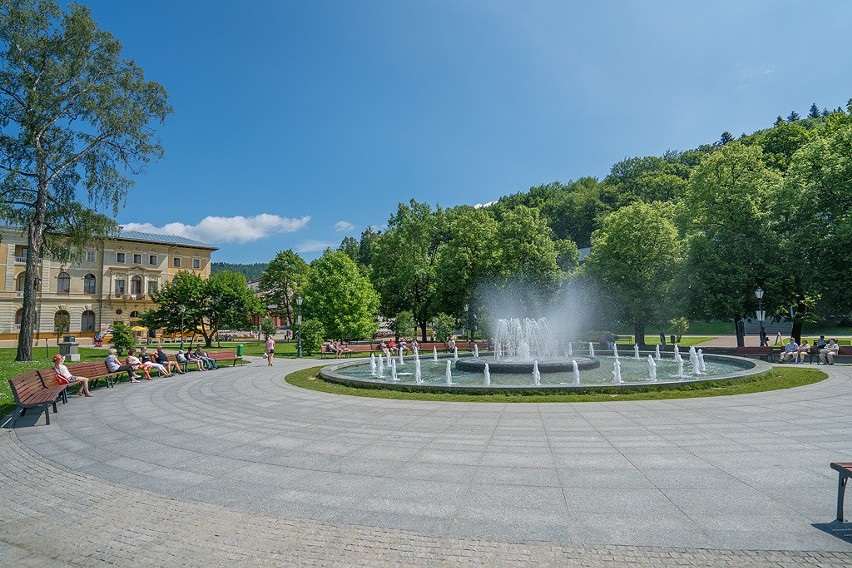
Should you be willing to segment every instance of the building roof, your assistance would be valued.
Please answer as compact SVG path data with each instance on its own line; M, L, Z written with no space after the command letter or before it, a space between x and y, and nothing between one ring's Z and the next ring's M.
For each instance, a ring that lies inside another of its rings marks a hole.
M177 245L212 250L217 250L219 248L202 242L175 235L168 235L149 233L134 231L126 231L122 230L116 238L118 240L139 242Z

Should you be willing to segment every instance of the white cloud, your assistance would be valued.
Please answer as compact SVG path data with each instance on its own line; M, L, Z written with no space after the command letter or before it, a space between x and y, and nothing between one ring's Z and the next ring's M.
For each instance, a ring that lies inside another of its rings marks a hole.
M335 230L339 232L346 232L351 231L356 228L352 223L345 221L340 221L335 224Z
M269 237L275 234L295 232L305 227L310 220L310 215L294 219L268 214L262 214L250 217L239 216L229 217L209 216L203 219L196 225L188 225L177 222L158 227L149 223L129 223L122 226L125 231L136 231L159 234L180 236L208 243L246 243Z
M497 203L499 201L495 200L483 204L479 203L472 206L476 209L486 207L486 208L491 206Z
M296 245L295 250L298 253L322 252L329 248L334 248L333 244L328 242L312 240L308 240Z

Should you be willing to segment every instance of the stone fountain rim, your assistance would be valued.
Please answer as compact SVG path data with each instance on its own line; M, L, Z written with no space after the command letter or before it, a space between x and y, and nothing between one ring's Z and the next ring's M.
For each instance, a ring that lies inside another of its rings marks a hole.
M767 372L772 369L772 365L764 361L720 354L704 354L705 359L728 361L743 366L742 370L710 378L702 377L684 380L666 380L605 385L493 385L489 386L475 385L419 384L353 378L335 372L353 366L368 364L368 359L362 359L329 365L320 370L319 376L324 380L335 383L360 388L389 389L410 392L440 393L490 394L495 392L506 393L535 391L555 394L577 392L589 393L594 392L610 392L614 389L627 391L646 389L650 387L661 387L678 386L749 377ZM452 353L438 357L444 360L453 360ZM642 351L646 355L655 353L652 351ZM472 357L471 353L458 357Z

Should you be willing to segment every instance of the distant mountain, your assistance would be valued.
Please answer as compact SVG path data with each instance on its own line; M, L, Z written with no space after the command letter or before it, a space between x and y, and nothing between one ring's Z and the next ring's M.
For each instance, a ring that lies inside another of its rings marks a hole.
M222 262L213 262L211 265L211 274L223 271L230 271L244 274L249 281L259 279L261 274L267 267L268 263L241 264L237 264Z

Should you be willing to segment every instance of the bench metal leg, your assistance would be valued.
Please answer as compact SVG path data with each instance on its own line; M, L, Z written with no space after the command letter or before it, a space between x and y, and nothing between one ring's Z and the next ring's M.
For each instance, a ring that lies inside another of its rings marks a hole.
M846 484L848 477L845 473L841 472L839 474L838 490L837 505L837 521L844 522L843 514L844 504L844 500Z

